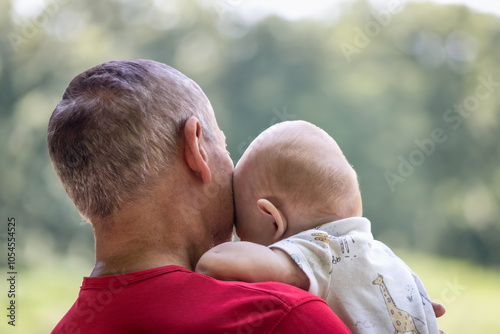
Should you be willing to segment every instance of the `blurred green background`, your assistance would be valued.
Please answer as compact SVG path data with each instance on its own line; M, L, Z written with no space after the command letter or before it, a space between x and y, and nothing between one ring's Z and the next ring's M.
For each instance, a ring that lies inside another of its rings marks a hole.
M46 148L46 124L70 79L88 68L111 59L149 58L171 65L197 81L209 97L235 163L253 138L270 125L286 120L305 119L323 128L335 138L358 173L363 194L365 215L372 221L374 236L395 249L419 273L433 299L444 303L449 312L438 323L448 333L494 333L500 330L497 318L500 295L500 47L500 17L492 13L478 12L462 5L443 5L430 2L338 1L319 15L292 19L277 15L265 15L265 5L248 8L249 0L182 1L178 0L108 0L98 1L64 0L33 1L23 0L0 0L0 220L0 263L2 271L0 289L0 333L48 333L76 299L82 276L90 274L93 258L93 240L90 226L82 221L53 172ZM7 218L17 218L17 327L7 326Z

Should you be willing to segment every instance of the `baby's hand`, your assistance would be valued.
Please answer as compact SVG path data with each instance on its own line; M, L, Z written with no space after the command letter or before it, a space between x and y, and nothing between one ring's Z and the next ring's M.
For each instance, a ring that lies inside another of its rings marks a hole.
M432 306L435 313L436 318L438 318L444 315L446 311L444 306L440 304L433 302L432 301Z
M432 301L432 306L435 313L436 318L438 318L444 315L446 311L444 306L440 304L433 302ZM445 334L444 332L440 330L440 334Z

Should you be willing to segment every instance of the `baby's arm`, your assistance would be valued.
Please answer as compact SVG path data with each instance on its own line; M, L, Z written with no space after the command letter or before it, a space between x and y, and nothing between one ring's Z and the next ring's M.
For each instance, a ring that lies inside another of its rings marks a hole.
M220 280L229 280L251 282L260 282L273 281L280 282L296 286L307 291L309 287L309 280L306 275L286 252L275 248L271 249L267 247L257 244L248 242L228 242L219 245L206 252L200 259L196 267L195 271L199 273L213 277Z

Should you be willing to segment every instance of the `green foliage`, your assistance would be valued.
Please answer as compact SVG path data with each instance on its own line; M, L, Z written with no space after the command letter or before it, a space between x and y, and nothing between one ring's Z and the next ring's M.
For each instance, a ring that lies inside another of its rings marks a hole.
M51 113L70 80L85 69L110 59L151 58L172 65L197 81L209 96L235 162L253 138L270 125L287 119L305 119L322 127L336 139L359 174L366 216L372 220L375 235L391 246L414 248L463 258L487 264L500 265L500 234L499 213L500 191L499 143L500 86L484 86L485 81L499 82L500 26L498 17L473 12L462 6L445 6L428 3L409 3L376 30L375 10L362 0L346 6L341 14L328 21L289 21L274 16L251 24L240 16L235 8L218 14L214 6L186 1L127 1L123 0L83 2L52 0L42 14L24 18L16 15L9 1L0 2L0 26L4 36L0 41L0 211L4 216L15 216L24 230L45 232L53 236L57 251L65 253L76 239L92 248L91 228L80 219L53 172L46 148L46 126ZM455 105L468 103L471 110L457 113ZM345 45L353 52L346 58ZM31 247L20 239L21 247Z

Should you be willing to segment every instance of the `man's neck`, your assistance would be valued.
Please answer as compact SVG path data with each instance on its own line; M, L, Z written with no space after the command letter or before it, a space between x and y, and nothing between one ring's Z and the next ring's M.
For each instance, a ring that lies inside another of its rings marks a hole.
M176 265L184 267L188 269L193 270L189 260L173 256L167 252L162 253L149 250L139 251L135 250L130 252L123 252L106 257L96 256L96 263L90 276L94 277L110 275L115 275L145 270L170 265Z
M95 240L96 264L90 276L114 275L138 271L169 265L177 265L193 271L197 261L202 254L196 254L203 242L188 239L189 231L178 231L183 226L174 223L170 224L166 223L168 219L160 215L154 216L150 213L146 215L142 213L137 215L129 211L121 215L108 220L93 223Z

